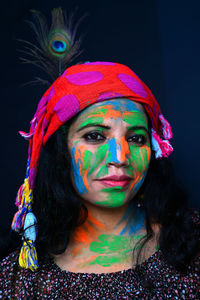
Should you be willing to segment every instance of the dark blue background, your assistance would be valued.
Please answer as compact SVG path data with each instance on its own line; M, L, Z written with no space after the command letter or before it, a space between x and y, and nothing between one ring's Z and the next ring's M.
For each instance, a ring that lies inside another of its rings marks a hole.
M199 207L199 173L200 161L199 157L200 141L199 103L200 35L199 1L122 0L92 1L87 0L83 1L50 0L34 1L5 1L1 13L1 98L1 153L1 166L0 170L1 194L0 228L9 228L15 209L14 203L17 190L23 181L25 173L28 144L17 134L18 130L29 131L29 123L34 113L38 102L46 88L39 86L22 86L26 82L30 81L36 76L42 76L41 72L32 66L23 65L19 63L20 53L16 50L22 47L16 39L21 38L34 41L33 33L24 20L32 18L29 10L33 8L42 11L50 19L50 12L53 7L61 6L70 12L78 5L77 18L88 12L88 16L82 23L77 35L85 34L82 46L84 51L81 57L82 61L88 60L93 61L97 60L114 61L129 65L144 81L150 88L156 97L166 118L170 121L173 129L174 136L173 140L174 152L171 157L178 175L183 184L189 191L191 207Z

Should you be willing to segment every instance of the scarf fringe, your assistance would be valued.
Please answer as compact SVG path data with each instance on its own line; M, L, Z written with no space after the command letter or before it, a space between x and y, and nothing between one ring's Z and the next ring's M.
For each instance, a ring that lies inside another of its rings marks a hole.
M162 125L162 133L164 137L164 138L168 140L172 138L173 134L172 133L171 126L167 120L166 120L162 114L160 114L159 117L160 120Z
M37 253L35 247L34 242L30 240L24 240L23 243L23 245L20 252L19 259L19 265L23 268L29 269L34 272L39 266L37 259Z
M151 128L152 134L152 148L155 152L155 155L156 159L164 157L168 157L173 151L173 148L168 140L162 140L156 132L152 129Z

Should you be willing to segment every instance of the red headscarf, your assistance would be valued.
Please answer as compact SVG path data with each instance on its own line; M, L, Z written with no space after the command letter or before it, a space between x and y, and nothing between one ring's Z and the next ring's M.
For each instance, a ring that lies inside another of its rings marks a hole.
M30 139L29 146L29 154L30 164L29 179L30 187L33 187L37 166L38 159L42 148L46 143L50 136L71 118L85 108L94 103L114 98L120 98L125 97L140 103L144 105L145 109L151 120L153 130L160 138L163 132L164 127L167 127L168 134L164 133L164 137L168 139L172 137L170 126L161 114L160 108L158 104L150 90L131 69L124 65L116 63L106 62L90 62L73 66L67 69L52 85L46 92L40 101L37 110L31 123L30 134L25 134L24 132L20 132L25 138ZM169 147L168 151L158 157L168 156L173 149Z

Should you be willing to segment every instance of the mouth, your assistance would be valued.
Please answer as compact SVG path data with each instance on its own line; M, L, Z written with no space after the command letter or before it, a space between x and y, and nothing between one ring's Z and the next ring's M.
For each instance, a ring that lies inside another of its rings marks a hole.
M112 175L114 176L110 176L102 178L97 180L98 181L102 184L106 186L113 187L118 186L125 187L129 184L132 179L131 177L124 175L119 176L117 175Z

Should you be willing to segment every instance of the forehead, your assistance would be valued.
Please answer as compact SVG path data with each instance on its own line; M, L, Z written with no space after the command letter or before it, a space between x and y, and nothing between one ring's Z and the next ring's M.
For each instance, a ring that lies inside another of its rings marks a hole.
M116 99L108 100L96 103L88 107L80 113L70 127L74 129L78 126L81 125L81 126L88 125L93 123L98 124L106 123L108 124L114 121L118 120L122 120L129 124L137 123L146 124L148 128L148 121L147 116L144 109L142 105L129 99L121 98Z
M130 115L130 113L135 113L139 115L143 115L145 119L146 118L146 114L144 109L142 105L129 99L120 98L109 100L108 100L97 103L94 104L88 107L83 111L81 112L77 118L77 121L83 119L87 117L101 115L105 117L106 119L110 117L110 118L114 117L113 113L116 114L116 117L122 115L122 114L126 115Z
M86 112L86 114L91 113L91 114L94 113L94 112L105 108L106 109L114 110L122 112L129 111L143 111L144 113L144 109L142 105L129 99L123 98L117 98L115 99L107 100L96 103L86 108L85 110L80 113L80 115L84 115Z

